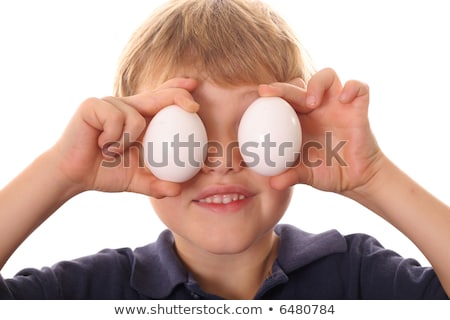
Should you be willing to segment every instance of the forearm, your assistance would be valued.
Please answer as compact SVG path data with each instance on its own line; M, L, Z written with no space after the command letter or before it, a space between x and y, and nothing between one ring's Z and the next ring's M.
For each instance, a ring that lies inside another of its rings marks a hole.
M446 292L450 297L450 252L448 248L450 241L450 208L445 204L437 199L410 178L385 157L381 168L373 178L370 184L358 190L347 193L345 195L359 202L381 216L397 228L415 243L428 259L437 273Z
M57 173L57 167L55 157L51 156L51 152L46 152L38 158L18 176L0 191L0 269L4 265L10 256L23 241L44 221L65 202L78 192Z

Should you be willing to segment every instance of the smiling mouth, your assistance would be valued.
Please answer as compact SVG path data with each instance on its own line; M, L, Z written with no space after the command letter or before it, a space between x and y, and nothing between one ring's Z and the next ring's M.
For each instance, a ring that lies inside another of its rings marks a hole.
M218 194L210 196L198 200L196 201L200 203L211 204L227 204L243 200L247 198L246 196L242 194L233 193L231 194Z

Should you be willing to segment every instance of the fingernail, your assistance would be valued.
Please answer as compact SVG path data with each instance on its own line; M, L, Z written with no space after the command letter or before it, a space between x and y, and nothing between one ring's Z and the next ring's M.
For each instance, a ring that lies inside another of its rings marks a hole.
M308 96L306 100L307 105L311 106L315 106L317 102L317 100L315 96Z
M259 85L260 89L273 89L276 87L272 84L263 84Z
M182 105L187 111L194 112L198 111L199 107L199 104L195 101L186 97L182 96L179 96L177 97L175 102Z
M339 101L342 103L346 103L348 100L348 95L344 93L342 93L339 97Z

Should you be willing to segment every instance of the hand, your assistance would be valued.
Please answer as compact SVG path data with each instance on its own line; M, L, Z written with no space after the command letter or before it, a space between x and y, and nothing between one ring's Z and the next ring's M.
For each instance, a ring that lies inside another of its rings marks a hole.
M110 97L101 99L91 98L82 103L60 139L51 151L56 155L59 172L74 186L81 192L87 190L96 190L112 192L129 191L144 194L155 197L174 196L180 192L179 184L159 180L147 169L139 164L139 148L132 146L136 141L140 142L149 120L161 109L172 104L176 104L188 111L194 112L198 110L198 105L193 99L190 93L197 85L196 80L179 78L167 81L154 91L145 91L133 96L120 98ZM113 166L104 164L113 161L110 157L113 149L116 156L129 159L128 165L124 165L123 161Z
M269 85L261 85L258 92L263 96L278 96L288 100L297 112L302 126L303 138L303 146L300 163L295 167L290 169L278 176L271 178L271 186L277 189L282 189L297 183L308 184L321 190L330 191L341 193L363 186L368 183L378 170L380 160L383 156L370 129L368 118L369 90L368 86L358 81L349 81L343 87L335 72L330 69L325 69L315 74L310 80L306 89L302 80L297 79L289 83L276 83Z

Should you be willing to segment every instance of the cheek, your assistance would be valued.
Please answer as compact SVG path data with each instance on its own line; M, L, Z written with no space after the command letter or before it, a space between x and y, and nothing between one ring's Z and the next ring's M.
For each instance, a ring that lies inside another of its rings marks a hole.
M180 205L181 207L181 201L175 197L171 198L167 197L168 198L158 199L150 198L151 204L155 212L160 219L165 225L169 227L172 223L171 219L176 219L177 214L175 213L181 210ZM171 212L173 214L167 214Z
M288 207L292 197L293 191L293 186L285 190L279 191L270 190L264 200L264 205L267 205L268 209L270 208L270 210L280 216L280 219L283 214L284 214Z

